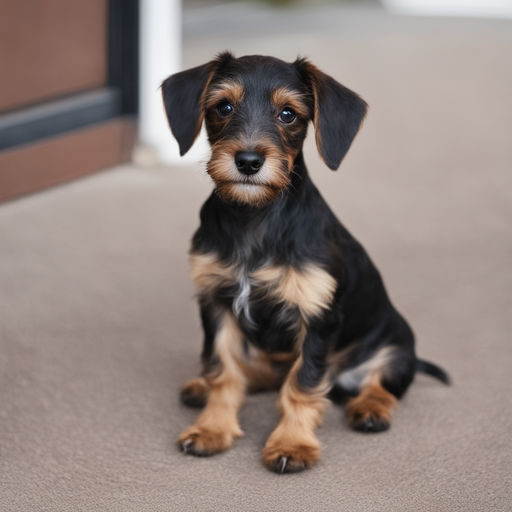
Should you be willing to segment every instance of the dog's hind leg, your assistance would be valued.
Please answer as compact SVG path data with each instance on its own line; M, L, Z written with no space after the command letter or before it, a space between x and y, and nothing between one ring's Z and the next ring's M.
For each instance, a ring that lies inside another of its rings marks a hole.
M290 360L294 354L275 354L269 355L260 350L250 347L248 353L238 361L245 376L247 381L247 388L249 393L279 389L284 379L285 373L290 367ZM200 408L206 405L210 389L210 383L208 378L204 376L199 376L186 382L181 391L180 397L183 404L195 408Z
M359 395L348 400L346 407L346 412L349 423L355 430L366 432L380 432L388 429L390 425L392 412L397 407L397 399L382 386L381 379L377 372L369 378L367 382L362 388Z
M208 381L205 377L199 376L187 381L182 388L180 394L180 399L184 405L195 408L203 408L206 404L210 387Z
M415 360L413 352L393 345L381 348L369 359L360 365L341 373L337 382L344 385L350 384L351 378L357 387L357 395L349 399L345 407L346 413L350 426L356 430L363 432L380 432L390 428L392 412L397 407L398 399L404 393L414 376Z

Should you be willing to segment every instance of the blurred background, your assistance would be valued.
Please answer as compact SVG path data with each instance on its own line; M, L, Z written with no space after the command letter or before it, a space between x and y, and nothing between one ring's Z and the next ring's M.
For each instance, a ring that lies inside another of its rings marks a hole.
M506 32L512 15L512 2L508 0L274 0L259 1L201 0L92 0L85 2L50 0L21 2L2 0L0 24L0 166L0 200L18 197L128 160L145 167L159 163L181 165L203 159L208 151L204 136L184 160L178 156L176 143L170 138L162 110L158 88L163 79L180 69L207 61L220 51L230 49L236 54L269 53L291 61L298 55L309 56L340 79L350 82L364 93L378 80L380 95L390 86L401 101L392 107L407 114L411 112L403 92L424 101L433 101L435 94L427 82L411 90L405 82L417 73L414 67L432 65L433 80L442 80L443 94L453 94L455 108L468 99L456 92L466 77L456 72L465 62L451 61L451 54L442 50L466 43L467 48L460 48L462 60L493 67L490 72L500 74L500 68L490 55L482 55L481 45L491 45L501 32ZM382 105L374 93L369 99L377 114ZM451 40L438 39L433 31L451 32ZM431 24L429 16L445 17ZM474 19L492 19L484 24Z
M278 0L270 1L160 0L0 0L0 481L1 510L364 510L510 510L512 347L510 343L512 300L512 239L510 234L512 175L512 0ZM278 480L261 466L258 455L277 418L273 396L250 396L240 419L246 434L231 451L205 461L180 455L173 442L196 415L178 404L178 388L197 372L202 335L187 266L187 251L201 204L213 188L205 171L208 148L203 134L185 158L180 158L164 117L158 85L171 73L204 63L226 48L236 54L270 54L289 61L303 55L368 101L369 115L338 172L330 172L318 157L311 128L305 147L306 162L315 183L340 219L368 250L383 275L393 301L411 322L418 338L418 354L445 366L455 381L450 389L419 375L403 401L390 432L372 438L349 431L338 408L329 410L319 436L325 448L324 461L309 473Z

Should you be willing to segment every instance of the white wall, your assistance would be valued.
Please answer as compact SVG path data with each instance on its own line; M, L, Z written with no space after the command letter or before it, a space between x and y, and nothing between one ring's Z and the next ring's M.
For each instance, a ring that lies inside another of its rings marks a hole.
M184 158L179 156L178 146L169 129L165 115L161 96L160 85L165 78L181 69L181 35L182 17L181 0L140 0L140 60L139 127L139 143L134 153L135 163L151 165L158 163L178 165L192 163L204 158L207 151L204 134Z
M384 4L393 11L400 13L407 14L451 16L459 16L508 18L512 17L512 0L383 0Z

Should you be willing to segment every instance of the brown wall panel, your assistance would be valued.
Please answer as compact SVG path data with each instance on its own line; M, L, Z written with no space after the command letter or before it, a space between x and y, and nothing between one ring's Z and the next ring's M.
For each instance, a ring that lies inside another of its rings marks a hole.
M135 136L135 121L118 118L104 123L39 142L0 152L0 201L17 197L109 167L116 165L129 159Z
M0 112L17 108L62 95L105 85L107 81L108 4L106 0L0 0Z

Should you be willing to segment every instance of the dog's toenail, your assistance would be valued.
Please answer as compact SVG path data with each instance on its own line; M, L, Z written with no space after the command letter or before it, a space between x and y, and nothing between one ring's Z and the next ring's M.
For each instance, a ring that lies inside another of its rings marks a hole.
M188 440L184 442L181 445L182 450L185 454L189 453L188 448L192 445L193 441L192 440Z

